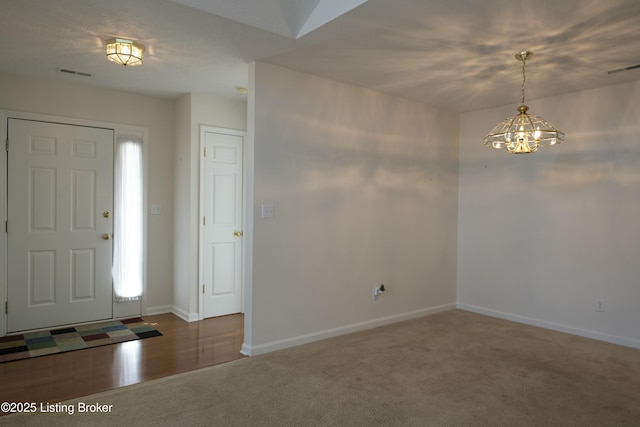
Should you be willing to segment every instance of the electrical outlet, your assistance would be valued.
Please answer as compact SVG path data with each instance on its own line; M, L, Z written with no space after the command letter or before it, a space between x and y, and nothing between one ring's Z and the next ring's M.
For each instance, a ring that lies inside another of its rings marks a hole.
M601 300L597 300L595 306L595 310L600 312L604 312L605 310L605 301Z
M373 301L377 301L379 296L385 291L384 285L382 284L373 289Z

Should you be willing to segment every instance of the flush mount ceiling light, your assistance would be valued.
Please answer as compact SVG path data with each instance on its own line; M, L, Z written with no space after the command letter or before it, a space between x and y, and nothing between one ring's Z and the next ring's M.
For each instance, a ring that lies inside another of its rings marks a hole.
M520 113L513 117L506 119L493 128L493 129L483 140L485 146L500 149L506 148L509 153L518 154L531 153L536 151L541 146L549 146L558 144L564 141L565 137L564 133L558 130L550 123L540 116L526 114L529 108L525 103L525 64L527 59L531 57L534 53L527 51L523 51L515 55L516 59L522 62L522 103L516 110Z
M144 51L144 46L130 40L118 38L105 40L106 46L106 55L109 60L124 66L132 66L141 65Z

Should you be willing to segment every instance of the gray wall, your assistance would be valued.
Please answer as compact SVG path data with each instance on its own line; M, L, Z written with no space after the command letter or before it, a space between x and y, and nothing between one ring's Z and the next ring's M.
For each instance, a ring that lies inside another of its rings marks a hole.
M636 82L565 95L528 103L531 113L543 116L567 134L566 143L550 148L541 148L536 154L517 156L483 147L482 138L500 120L515 114L514 106L461 114L460 123L460 148L458 258L458 303L464 308L640 348L640 83ZM605 302L605 312L595 311L595 303L600 300Z
M454 306L456 275L458 116L417 103L258 62L254 71L254 101L248 102L254 122L249 124L255 150L254 191L253 282L249 296L253 311L247 320L251 331L245 350L254 354L429 312ZM274 203L275 219L260 219L261 203ZM388 290L376 303L372 301L373 287L383 282Z

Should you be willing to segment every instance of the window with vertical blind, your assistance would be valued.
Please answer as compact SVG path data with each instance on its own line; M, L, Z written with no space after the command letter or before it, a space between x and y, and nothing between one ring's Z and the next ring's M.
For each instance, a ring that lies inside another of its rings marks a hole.
M115 157L114 192L114 241L113 266L114 298L118 302L141 300L143 292L144 271L143 218L143 138L132 136L118 136Z

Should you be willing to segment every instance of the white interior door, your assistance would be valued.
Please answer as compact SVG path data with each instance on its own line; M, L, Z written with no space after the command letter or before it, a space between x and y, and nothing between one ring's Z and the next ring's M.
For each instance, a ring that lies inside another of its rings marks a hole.
M113 161L114 130L15 119L9 119L7 227L8 331L12 332L112 318L112 281L111 277L112 251Z
M217 130L203 131L201 198L201 253L200 257L202 280L202 303L203 317L213 317L241 312L242 306L242 183L243 148L244 132Z

